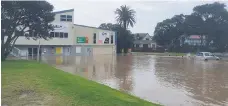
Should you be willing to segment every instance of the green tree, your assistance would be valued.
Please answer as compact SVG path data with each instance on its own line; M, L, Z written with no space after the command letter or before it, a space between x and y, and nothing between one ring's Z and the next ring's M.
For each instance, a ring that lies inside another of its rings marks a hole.
M171 18L172 19L167 19L163 21L158 23L155 29L154 34L154 38L157 42L157 43L166 47L175 47L179 46L179 38L181 38L183 34L184 36L189 35L196 34L201 36L202 39L202 35L206 36L206 41L207 43L205 47L201 46L202 47L209 50L210 46L213 46L220 52L226 50L228 46L228 30L227 32L228 26L228 12L226 8L225 9L226 5L221 3L216 2L211 4L206 4L194 7L193 9L193 13L189 15L177 15ZM211 43L213 40L214 44L210 45L210 41ZM174 49L177 50L179 49Z
M201 20L203 20L203 24L197 26L201 27L202 33L206 35L207 35L207 46L209 46L209 44L212 40L214 42L213 46L217 48L218 51L223 51L228 48L226 48L228 44L227 39L228 41L228 30L227 32L228 26L228 12L226 8L226 5L222 3L216 2L215 2L211 4L208 4L197 6L193 8L193 14L196 16L200 17Z
M2 25L1 33L1 57L2 61L4 61L11 51L15 43L19 36L23 36L27 38L39 39L40 38L48 39L50 37L49 35L49 31L53 29L52 24L48 24L54 20L53 7L52 5L45 1L2 1L1 4L1 27Z
M167 19L161 22L159 22L155 28L154 34L154 38L159 45L163 45L164 46L169 47L173 46L178 43L179 40L181 35L184 34L185 30L184 32L184 28L185 16L182 14L178 15L176 15L170 19Z
M122 7L116 9L115 14L117 14L116 19L118 23L119 24L125 29L127 29L129 25L132 27L133 27L136 22L135 19L135 13L136 13L133 9L129 9L131 8L125 5L120 6Z

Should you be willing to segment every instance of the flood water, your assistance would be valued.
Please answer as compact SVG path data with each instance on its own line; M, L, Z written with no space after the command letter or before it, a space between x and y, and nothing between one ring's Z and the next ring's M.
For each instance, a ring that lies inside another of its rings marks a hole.
M161 57L153 55L133 55L123 56L101 55L102 56L84 57L71 57L73 56L65 57L61 56L51 57L43 57L43 61L49 64L53 65L62 70L70 73L79 75L89 79L106 85L119 90L123 91L147 100L152 102L159 103L166 106L228 106L228 61L198 61L190 59L177 57Z

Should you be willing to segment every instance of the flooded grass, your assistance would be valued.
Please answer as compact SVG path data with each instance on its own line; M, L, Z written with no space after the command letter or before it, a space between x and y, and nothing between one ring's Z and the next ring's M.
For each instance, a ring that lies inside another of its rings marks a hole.
M2 105L8 106L15 105L25 105L32 106L30 105L37 106L43 105L62 106L70 105L79 106L157 106L157 105L127 94L125 94L117 90L111 88L83 78L76 75L73 75L54 68L46 64L34 62L34 61L11 60L9 61L2 62Z

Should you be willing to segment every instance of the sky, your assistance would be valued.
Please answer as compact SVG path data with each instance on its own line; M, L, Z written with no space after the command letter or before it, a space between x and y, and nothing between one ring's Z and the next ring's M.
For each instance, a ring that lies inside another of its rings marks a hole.
M152 36L157 23L169 18L173 17L174 15L183 14L187 15L192 13L192 10L195 6L214 2L213 0L209 1L195 0L168 0L164 1L160 0L155 1L155 0L122 0L46 0L54 6L54 11L58 11L70 9L74 9L74 23L77 24L89 26L97 27L102 23L116 23L115 16L117 15L113 12L122 5L126 5L135 10L136 12L136 23L133 28L128 28L130 29L132 33L148 33ZM228 6L228 0L224 0L219 2L224 3Z

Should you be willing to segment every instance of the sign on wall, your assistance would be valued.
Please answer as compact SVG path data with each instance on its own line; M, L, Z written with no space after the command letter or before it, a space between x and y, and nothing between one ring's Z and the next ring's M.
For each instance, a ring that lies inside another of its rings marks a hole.
M110 33L106 32L99 32L98 41L98 43L103 44L109 44L110 37Z
M68 32L68 25L67 24L59 23L50 23L52 24L54 28L54 32Z
M77 37L76 41L78 42L76 43L88 43L88 37Z

